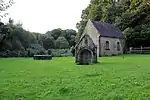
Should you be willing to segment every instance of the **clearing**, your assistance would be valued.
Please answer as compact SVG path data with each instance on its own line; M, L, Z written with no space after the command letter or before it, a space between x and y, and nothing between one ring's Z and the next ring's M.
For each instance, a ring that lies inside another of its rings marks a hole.
M19 100L17 99L26 100L66 100L121 100L125 99L125 100L129 99L136 100L146 100L150 99L150 55L125 55L124 60L121 56L111 57L102 57L97 60L101 63L97 63L99 64L84 66L74 64L74 57L63 57L53 58L53 60L47 61L37 61L30 58L1 58L0 61L0 100Z

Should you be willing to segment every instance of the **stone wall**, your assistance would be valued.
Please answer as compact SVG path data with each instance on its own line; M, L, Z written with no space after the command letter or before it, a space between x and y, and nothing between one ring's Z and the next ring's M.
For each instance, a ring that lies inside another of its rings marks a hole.
M99 55L99 37L100 35L96 29L93 25L91 21L89 20L87 23L86 28L85 26L84 34L88 34L90 37L90 39L91 37L94 43L97 48L97 55Z
M88 36L90 35L84 34L86 35L82 36L78 44L76 45L75 50L75 54L76 62L75 60L76 64L90 64L97 63L97 49L94 43L93 44L93 40Z
M100 37L100 45L101 43L100 48L100 54L101 56L110 55L116 55L124 53L123 52L124 43L123 45L123 39L112 38L104 37ZM107 50L105 49L106 43L106 41L109 41L109 50ZM120 49L118 52L117 47L117 42L121 43L120 44Z
M100 37L100 35L96 28L94 27L93 23L89 20L87 23L87 24L84 31L83 36L86 34L90 35L88 36L90 37L97 48L97 57L101 56L110 55L115 55L122 54L123 52L123 50L125 43L124 39L113 38L105 37ZM105 47L106 41L109 41L110 46L110 50L105 50ZM117 42L121 43L120 44L120 51L117 50ZM81 44L82 46L82 43Z

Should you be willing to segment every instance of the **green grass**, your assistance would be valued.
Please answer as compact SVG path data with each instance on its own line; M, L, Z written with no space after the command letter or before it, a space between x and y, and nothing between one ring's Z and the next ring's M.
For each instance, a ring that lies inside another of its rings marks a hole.
M73 57L54 58L50 61L36 61L31 58L16 58L0 59L0 100L146 100L150 99L150 55L126 55L124 59L121 57L103 57L98 59L100 63L94 65L90 65L86 66L76 65Z

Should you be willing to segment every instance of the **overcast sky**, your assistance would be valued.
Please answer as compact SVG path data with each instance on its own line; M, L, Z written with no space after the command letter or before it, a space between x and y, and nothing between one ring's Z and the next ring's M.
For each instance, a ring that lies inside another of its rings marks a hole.
M86 8L90 1L91 0L13 0L16 2L9 10L9 15L7 18L8 21L8 17L12 17L15 21L20 21L24 24L23 25L24 28L33 32L37 32L44 33L49 30L51 30L57 28L68 29L66 28L72 29L76 29L76 23L81 20L80 19L81 14L82 10Z

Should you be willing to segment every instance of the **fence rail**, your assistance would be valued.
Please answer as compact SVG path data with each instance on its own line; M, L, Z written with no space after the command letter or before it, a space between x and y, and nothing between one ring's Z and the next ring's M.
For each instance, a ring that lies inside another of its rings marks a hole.
M132 53L141 53L141 54L145 53L148 54L146 53L150 54L150 47L142 47L142 46L139 48L135 47L137 48L130 47L130 48L129 52Z

